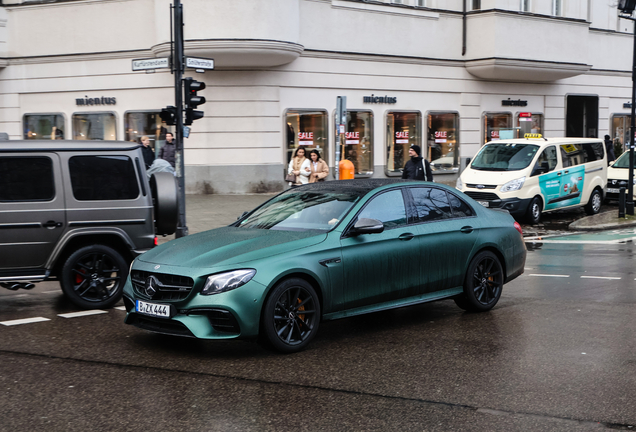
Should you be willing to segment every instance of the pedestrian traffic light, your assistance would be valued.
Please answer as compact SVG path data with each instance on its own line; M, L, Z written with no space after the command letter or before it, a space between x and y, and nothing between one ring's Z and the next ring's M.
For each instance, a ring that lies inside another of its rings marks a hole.
M619 0L618 5L618 9L620 10L624 13L629 14L631 15L636 7L636 0Z
M176 107L172 106L168 106L168 107L162 109L160 113L160 117L164 123L165 122L168 125L176 125L177 115L177 111Z
M196 107L205 103L206 101L205 97L197 95L198 91L205 89L205 83L197 81L192 78L184 78L185 110L186 110L185 121L185 125L191 125L193 121L201 118L204 116L204 112L195 109Z

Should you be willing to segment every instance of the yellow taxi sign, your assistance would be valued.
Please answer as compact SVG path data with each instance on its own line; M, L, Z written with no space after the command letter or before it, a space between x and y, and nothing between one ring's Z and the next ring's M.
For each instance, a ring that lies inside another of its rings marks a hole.
M567 153L571 153L577 151L578 149L575 145L571 144L565 144L560 147Z
M525 135L524 133L524 138L528 139L529 138L543 138L542 135L543 134L535 133L526 133Z

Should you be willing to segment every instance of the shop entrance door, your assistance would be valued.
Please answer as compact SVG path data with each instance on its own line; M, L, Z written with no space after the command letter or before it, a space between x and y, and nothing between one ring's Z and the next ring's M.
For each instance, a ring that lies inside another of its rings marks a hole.
M581 96L569 95L566 100L566 137L573 137L598 138L598 96Z

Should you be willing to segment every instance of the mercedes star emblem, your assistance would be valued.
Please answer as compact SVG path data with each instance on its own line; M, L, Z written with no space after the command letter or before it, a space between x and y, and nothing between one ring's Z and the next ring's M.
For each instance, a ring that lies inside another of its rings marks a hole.
M144 289L147 296L151 298L157 293L157 286L158 282L156 278L154 276L150 276L146 279Z

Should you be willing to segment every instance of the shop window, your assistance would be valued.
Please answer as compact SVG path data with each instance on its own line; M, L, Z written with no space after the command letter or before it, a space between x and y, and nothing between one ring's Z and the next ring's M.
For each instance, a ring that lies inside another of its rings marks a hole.
M520 0L520 11L525 12L529 12L530 10L530 0Z
M458 172L459 168L459 142L458 138L459 124L459 115L456 113L429 113L427 120L428 153L427 158L431 163L431 170L438 172Z
M516 133L512 128L512 114L508 112L488 112L484 114L484 143L501 139L511 139L516 137Z
M631 125L631 117L627 114L616 114L612 116L611 137L614 143L614 150L616 158L625 151L626 151L629 145L629 133Z
M315 149L319 151L322 158L329 164L328 143L328 115L326 111L320 110L287 110L286 115L286 167L293 156L293 154L297 148L302 146L306 151L306 156L309 157L309 151Z
M386 174L389 176L396 176L401 175L404 166L409 159L409 155L408 150L411 145L417 145L421 147L421 112L389 112L387 115L387 155ZM423 156L426 156L426 150L422 148Z
M64 117L60 114L25 114L23 118L24 135L24 139L52 140L55 139L65 139L64 130Z
M543 114L539 113L517 113L516 125L518 132L516 137L523 138L526 133L543 134Z
M347 110L347 118L345 130L345 140L344 149L341 149L341 158L350 160L354 164L355 176L371 176L373 173L373 113L370 111L363 111Z
M116 140L116 119L114 113L75 113L72 118L73 130L73 139L78 140Z
M480 10L481 8L481 0L472 0L472 10Z
M562 14L562 0L552 0L552 14L555 16L561 16Z
M148 136L150 143L150 147L157 153L165 142L165 136L167 132L173 133L174 126L169 126L162 122L160 115L160 111L146 111L144 112L127 112L124 117L125 129L125 140L138 143L141 143L141 137Z

